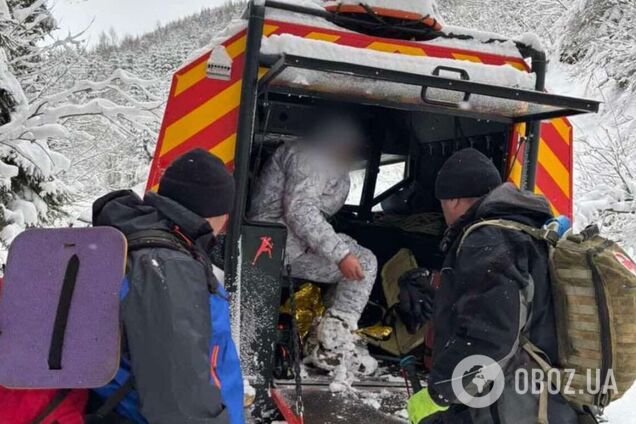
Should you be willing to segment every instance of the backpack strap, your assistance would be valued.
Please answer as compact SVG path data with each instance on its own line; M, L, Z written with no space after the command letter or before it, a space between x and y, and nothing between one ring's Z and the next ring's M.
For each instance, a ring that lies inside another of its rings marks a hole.
M101 423L116 409L119 404L134 388L134 379L131 375L121 387L111 394L95 412L87 416L86 420L88 424L94 424Z
M548 372L553 368L547 360L544 352L530 341L528 338L522 335L520 338L520 346L541 369L544 373L544 375L548 375ZM537 420L537 424L548 424L548 396L549 392L547 386L548 382L542 380L541 385L541 391L539 395L539 404Z
M534 239L547 242L549 245L554 246L559 242L559 235L555 231L548 229L534 227L511 220L496 219L494 220L486 220L475 223L466 229L460 241L457 251L459 252L468 236L479 228L490 226L504 229L512 231L522 232L534 238Z
M40 424L44 422L67 398L71 391L70 389L60 389L46 407L37 417L32 420L29 424Z
M133 233L127 236L128 248L128 252L150 248L163 248L181 252L193 258L198 261L204 266L207 277L209 292L213 294L217 293L217 282L211 261L203 251L195 245L188 244L184 238L175 233L168 230L158 230L144 230Z
M191 250L185 246L185 242L181 238L169 231L165 230L143 230L131 234L127 236L128 248L128 252L149 248L165 248L181 252L192 256Z

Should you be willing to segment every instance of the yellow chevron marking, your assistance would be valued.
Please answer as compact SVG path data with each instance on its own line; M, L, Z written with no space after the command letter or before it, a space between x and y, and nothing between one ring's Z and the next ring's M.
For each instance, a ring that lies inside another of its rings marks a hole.
M514 162L510 173L509 180L510 181L514 183L516 187L520 188L521 184L522 166L518 159L514 159Z
M513 182L519 189L521 186L522 165L520 161L517 157L511 159L513 162L509 178L509 181ZM513 135L513 142L518 143L520 138L524 136L526 129L526 123L520 123L515 125ZM512 153L517 153L516 151Z
M200 81L205 78L207 69L207 61L203 61L203 62L184 73L175 75L176 81L175 94L173 95L177 96L188 89L196 84Z
M521 63L519 62L509 61L505 61L506 64L511 66L518 70L525 71L527 70L525 66Z
M463 54L459 53L452 53L452 55L456 60L460 60L473 62L478 63L482 63L482 61L479 57L472 55Z
M554 127L560 135L565 142L569 145L571 138L571 128L567 124L564 118L559 118L549 121Z
M525 123L521 123L516 125L515 130L520 137L521 137L525 136L526 132L526 125Z
M549 201L549 199L545 198L547 199L550 206L552 212L554 216L560 216L561 214L556 208L553 204L553 203ZM543 192L539 187L538 185L535 185L535 191L534 189L535 194L537 194L545 197L544 193Z
M415 56L426 56L426 55L423 49L418 47L407 46L376 41L370 44L367 48L368 49L385 52L394 53L398 53Z
M259 66L258 74L258 78L259 80L266 74L269 69L270 68L260 67Z
M554 153L545 142L542 138L541 140L539 150L539 161L545 169L562 191L567 198L571 198L569 182L570 184L570 174Z
M236 132L229 137L219 143L210 150L210 152L220 158L226 164L230 162L234 159L236 142Z
M160 155L163 155L184 142L212 123L239 106L240 98L240 92L242 80L239 80L209 100L169 126L166 130L161 149Z
M265 36L269 36L279 28L278 26L270 24L265 24L263 30L264 37Z
M195 85L206 77L207 65L207 61L204 61L186 72L182 74L176 74L176 80L175 97ZM232 59L234 59L244 53L246 46L246 35L243 35L225 47L228 54ZM280 27L274 25L266 24L263 29L263 33L266 37L275 31Z
M335 42L342 37L338 35L336 35L317 32L311 32L304 37L305 38L330 42Z
M234 59L245 51L246 47L246 35L244 35L239 38L226 46L226 51L231 58Z

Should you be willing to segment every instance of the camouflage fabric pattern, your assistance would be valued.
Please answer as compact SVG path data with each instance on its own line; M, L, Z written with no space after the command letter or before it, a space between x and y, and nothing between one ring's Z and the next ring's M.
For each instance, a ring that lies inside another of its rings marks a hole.
M350 323L357 323L367 303L376 278L377 268L377 261L373 253L367 249L358 245L354 239L344 234L337 234L347 245L350 252L358 258L364 273L364 279L360 281L353 281L345 279L336 264L321 256L311 253L306 253L296 258L290 263L293 277L307 279L315 282L328 283L337 283L334 294L330 299L328 306L331 314Z
M255 184L249 216L252 220L285 224L288 229L286 253L286 263L292 265L292 276L318 282L338 284L330 309L335 314L345 316L357 322L367 302L376 277L377 261L372 252L358 245L355 240L344 234L338 234L327 220L344 206L350 187L348 168L329 158L320 150L300 143L287 143L277 149L265 166ZM358 258L366 276L363 281L349 281L344 278L338 267L339 262L351 252Z
M288 263L309 250L333 263L337 263L349 253L349 246L335 231L326 219L336 213L344 204L350 188L348 170L344 167L339 167L322 154L319 150L304 146L300 143L290 143L280 146L265 166L255 183L251 204L250 218L257 221L282 223L288 228L288 234L286 250L286 258Z

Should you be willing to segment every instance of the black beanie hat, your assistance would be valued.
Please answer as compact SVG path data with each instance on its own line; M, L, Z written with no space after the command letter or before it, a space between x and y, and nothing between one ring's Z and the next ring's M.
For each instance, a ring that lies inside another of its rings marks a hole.
M435 185L435 192L437 199L441 200L445 199L472 198L480 197L487 194L502 183L501 177L499 172L490 159L476 149L470 148L466 148L455 153L446 161L438 173Z
M158 193L175 201L203 218L220 216L230 212L232 208L235 194L235 182L225 165L219 158L202 149L195 149L176 159L166 170L160 181Z

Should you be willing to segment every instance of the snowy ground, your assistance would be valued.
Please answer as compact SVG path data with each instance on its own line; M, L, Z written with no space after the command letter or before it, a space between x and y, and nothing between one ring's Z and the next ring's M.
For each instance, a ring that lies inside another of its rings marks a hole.
M610 424L633 424L636 420L636 384L620 399L611 404L606 410L605 415L608 419Z
M605 418L608 419L607 424L633 424L636 420L636 386L634 386L620 399L611 404L605 411ZM285 424L287 421L276 421L271 424Z

